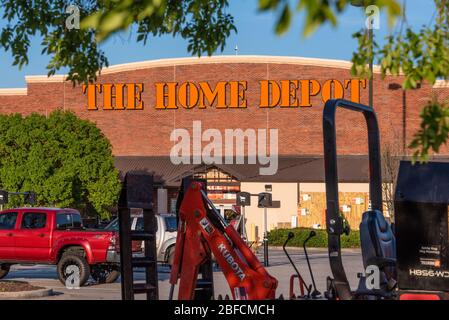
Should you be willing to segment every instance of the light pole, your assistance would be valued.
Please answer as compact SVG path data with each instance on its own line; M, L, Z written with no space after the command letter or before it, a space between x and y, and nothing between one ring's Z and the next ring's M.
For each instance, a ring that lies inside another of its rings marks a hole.
M267 207L264 207L264 236L263 240L264 252L264 266L267 267L269 266L269 262L268 245L268 240L267 221Z
M371 56L369 63L370 74L369 83L369 105L372 109L373 107L373 80L374 76L373 71L373 30L374 29L370 28L368 30L368 35L370 43L370 49L369 47L370 53L370 58Z
M246 206L242 206L242 215L241 219L242 219L241 235L242 237L245 241L246 243L247 239L246 224L245 207Z
M258 207L264 209L263 223L264 225L263 243L264 249L264 266L268 267L269 265L268 241L268 225L267 208L272 207L272 194L268 192L263 192L258 194Z
M370 55L370 59L369 64L370 74L368 87L369 91L369 105L372 109L373 107L373 58L374 60L373 53L374 49L373 48L373 40L374 38L373 27L371 24L371 26L367 28L367 31L370 43L369 51ZM361 0L350 0L350 4L355 7L360 7L365 8L366 5L368 5L367 1Z

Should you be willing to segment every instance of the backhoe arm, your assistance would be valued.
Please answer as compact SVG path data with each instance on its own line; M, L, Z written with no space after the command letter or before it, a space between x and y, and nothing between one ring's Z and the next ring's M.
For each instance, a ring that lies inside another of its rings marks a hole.
M185 300L193 299L199 268L203 262L213 254L223 273L229 285L233 298L237 300L249 300L274 299L278 280L269 275L257 258L247 246L233 227L227 224L207 197L200 182L192 182L185 195L179 210L178 235L170 280L171 285L175 285L179 278L179 286L178 299Z

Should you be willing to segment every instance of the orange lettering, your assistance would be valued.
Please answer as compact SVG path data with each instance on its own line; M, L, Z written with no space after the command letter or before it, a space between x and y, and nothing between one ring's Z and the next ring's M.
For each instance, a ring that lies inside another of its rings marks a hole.
M280 88L278 84L274 81L272 80L261 80L263 81L259 81L260 85L260 102L259 106L263 108L269 107L270 108L277 106L279 104L280 96Z
M176 100L176 91L177 83L173 82L168 82L170 83L157 83L155 84L156 90L156 101L155 108L158 109L177 109ZM166 101L167 99L167 104L165 103Z
M141 95L143 91L143 84L139 83L137 84L127 84L127 89L128 87L127 94L127 101L128 99L127 109L135 110L136 109L143 109L143 103Z
M346 88L350 87L351 101L356 103L360 103L361 95L361 88L365 89L366 87L366 79L351 79L349 80L345 80L345 88Z
M97 104L96 101L97 95L97 89L100 94L102 92L102 88L101 84L89 84L87 85L83 84L82 87L82 91L84 95L87 91L88 106L87 107L88 110L98 110Z
M180 104L185 108L190 109L194 107L195 107L198 102L199 96L199 92L197 88L194 84L190 82L187 82L182 84L179 88L178 93L178 99Z
M211 89L207 82L199 82L200 91L199 104L199 108L206 108L206 100L211 107L217 100L216 108L226 108L226 86L227 82L218 82L213 91Z
M104 99L103 108L105 110L111 110L113 109L122 110L124 109L124 105L123 92L124 84L103 84L103 101ZM112 102L113 98L115 101L115 107ZM114 89L114 93L112 92L113 90L111 89Z
M344 90L343 86L340 81L336 80L328 80L323 84L322 93L322 98L323 102L325 102L330 99L339 99L344 97Z
M233 82L229 82L230 86L230 102L229 107L232 108L245 108L247 107L247 103L245 95L247 88L247 82L245 81L231 81Z
M321 87L319 82L316 80L300 80L301 95L301 99L300 106L303 107L312 107L311 101L311 97L314 96L318 95L319 92Z
M297 98L297 92L299 81L297 80L281 80L281 107L297 107L299 106L299 102Z

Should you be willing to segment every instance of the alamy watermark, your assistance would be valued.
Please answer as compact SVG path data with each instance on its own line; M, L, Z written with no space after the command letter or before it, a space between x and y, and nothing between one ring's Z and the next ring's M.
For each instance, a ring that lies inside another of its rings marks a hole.
M177 128L172 131L169 140L175 142L170 152L170 158L172 163L176 165L181 164L245 164L245 157L248 164L259 164L259 175L273 175L277 173L278 167L278 129L224 129L224 137L221 130L215 129L207 129L202 132L202 125L201 121L193 121L192 134L186 129Z
M74 29L79 30L80 28L80 8L76 5L70 4L72 5L67 6L65 12L68 16L65 21L65 25L68 30L72 30Z
M374 5L370 5L365 8L365 13L367 17L365 20L365 27L368 29L376 29L376 30L380 29L380 11L378 6Z
M380 288L380 271L378 266L374 265L368 265L365 271L365 285L368 290L379 290Z
M65 270L65 274L67 277L65 281L65 285L67 289L80 289L80 270L78 266L74 265L69 265Z

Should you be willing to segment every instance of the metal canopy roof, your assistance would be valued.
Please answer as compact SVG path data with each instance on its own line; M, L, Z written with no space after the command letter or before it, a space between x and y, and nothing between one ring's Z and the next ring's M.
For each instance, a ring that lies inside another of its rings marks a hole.
M122 179L126 172L133 171L139 171L153 173L155 183L167 186L179 186L180 182L183 177L215 167L231 175L241 182L324 182L324 165L323 158L319 156L313 157L304 157L280 156L278 160L278 169L276 175L259 175L260 164L243 164L182 164L176 165L171 162L169 157L126 156L115 156L115 165L120 172ZM341 182L368 182L368 161L366 156L344 156L339 158L339 173Z

